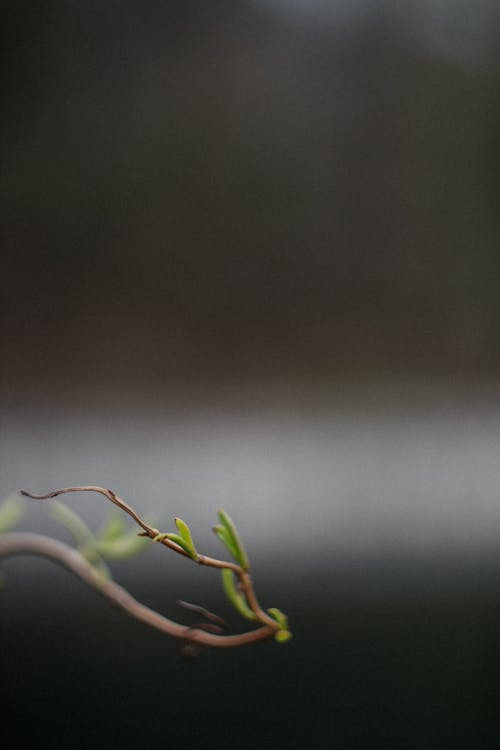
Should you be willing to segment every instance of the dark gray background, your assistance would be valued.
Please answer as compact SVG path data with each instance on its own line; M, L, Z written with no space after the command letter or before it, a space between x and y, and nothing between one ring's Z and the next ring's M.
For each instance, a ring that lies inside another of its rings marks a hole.
M1 564L8 584L1 594L2 715L27 747L191 747L227 743L242 748L491 748L499 746L500 573L500 432L499 115L498 4L491 2L301 2L297 0L213 3L115 2L17 3L5 12L2 147L3 237L0 497L22 488L40 492L71 484L105 484L168 529L175 514L189 521L201 550L216 555L219 546L209 530L221 505L235 518L249 549L261 602L288 612L295 639L285 647L267 642L239 651L205 653L193 663L181 660L176 644L119 613L73 578L46 561L18 557ZM190 620L174 603L181 597L215 609L241 627L224 602L217 575L155 548L142 558L113 566L115 578L141 600L175 618ZM28 503L21 527L68 537L40 504ZM99 497L70 495L66 502L96 526L109 511Z

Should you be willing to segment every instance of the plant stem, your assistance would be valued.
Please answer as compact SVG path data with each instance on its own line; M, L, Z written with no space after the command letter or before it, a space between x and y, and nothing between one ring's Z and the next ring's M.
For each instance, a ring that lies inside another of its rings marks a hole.
M250 607L256 616L257 620L275 632L279 629L279 625L262 608L257 599L250 574L237 564L232 562L220 560L199 554L195 560L198 564L220 569L231 569L238 577ZM22 495L35 499L47 499L57 497L58 495L75 492L97 492L122 509L143 529L145 535L153 539L160 534L159 530L151 526L127 503L112 490L98 486L78 486L60 489L43 495L35 495L21 490ZM157 541L189 559L193 559L176 543L165 537Z
M272 637L277 629L265 625L255 630L235 635L218 635L180 624L169 619L139 602L117 583L106 578L75 549L59 541L43 535L27 532L12 532L0 536L0 557L22 554L34 554L48 558L62 565L104 596L109 601L123 610L136 619L172 637L210 647L228 648L241 646Z

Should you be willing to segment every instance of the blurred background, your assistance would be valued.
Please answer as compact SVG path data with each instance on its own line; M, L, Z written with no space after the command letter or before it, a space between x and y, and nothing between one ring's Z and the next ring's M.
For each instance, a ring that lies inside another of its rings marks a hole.
M500 677L500 101L499 6L492 0L410 0L406 3L359 0L267 0L206 2L17 2L4 10L2 154L3 254L1 330L0 498L24 488L38 493L73 484L100 484L111 488L167 530L175 514L189 520L199 548L216 555L220 548L209 530L221 505L235 518L252 557L256 587L263 604L287 611L295 638L284 647L269 642L238 651L204 653L195 662L182 661L176 644L117 612L77 581L47 561L19 558L1 563L8 580L0 601L2 712L30 748L42 740L65 748L194 746L229 742L240 748L479 748L498 748ZM239 629L220 591L218 576L155 548L142 558L114 565L115 577L142 601L175 618L190 621L174 600L189 599L222 613ZM96 526L109 511L98 496L71 495L66 502ZM36 502L28 505L22 528L68 537Z

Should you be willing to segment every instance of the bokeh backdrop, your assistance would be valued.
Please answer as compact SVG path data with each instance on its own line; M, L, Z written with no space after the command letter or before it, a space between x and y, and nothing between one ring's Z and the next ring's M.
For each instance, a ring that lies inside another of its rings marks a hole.
M0 497L22 488L42 492L76 483L108 485L165 528L176 514L189 520L201 547L215 555L218 546L209 529L221 504L236 518L254 563L256 585L264 604L286 610L296 637L288 645L261 644L239 652L205 653L192 663L181 660L175 644L116 613L80 583L46 561L19 558L1 563L8 580L0 601L2 714L30 747L183 747L230 743L240 748L454 748L496 748L500 739L500 221L499 6L495 1L264 0L221 2L16 2L3 12L2 249ZM156 549L136 561L116 564L114 575L140 599L171 616L190 619L174 605L177 598L197 601L231 618L216 576ZM43 507L28 503L22 527L67 538ZM109 511L98 497L72 495L66 502L96 526Z

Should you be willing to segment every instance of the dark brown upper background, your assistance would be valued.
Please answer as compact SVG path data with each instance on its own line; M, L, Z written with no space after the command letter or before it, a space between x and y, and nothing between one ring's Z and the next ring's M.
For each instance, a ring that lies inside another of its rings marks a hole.
M460 12L431 3L383 4L377 7L269 2L175 3L123 1L119 3L14 3L6 12L3 154L4 258L2 278L4 385L142 385L386 374L498 375L500 363L499 183L499 60L494 31L499 16L494 3L482 2Z
M122 616L49 561L17 558L3 562L0 623L2 733L23 738L23 746L78 750L235 747L239 750L323 750L497 750L500 746L500 499L500 179L500 5L497 0L230 0L226 2L181 0L14 0L3 9L2 236L0 383L0 502L21 489L42 493L64 486L97 484L113 489L162 530L173 529L175 515L190 523L198 550L218 557L222 550L210 530L220 506L233 516L247 546L261 606L277 606L289 615L294 638L285 648L269 643L236 652L206 653L190 664L176 660L176 644ZM236 632L245 627L233 614L215 577L156 546L142 559L112 563L113 574L135 597L175 620L188 621L175 600L193 601L225 617ZM19 528L70 539L45 503L29 502ZM109 511L101 496L73 494L66 503L97 530Z

